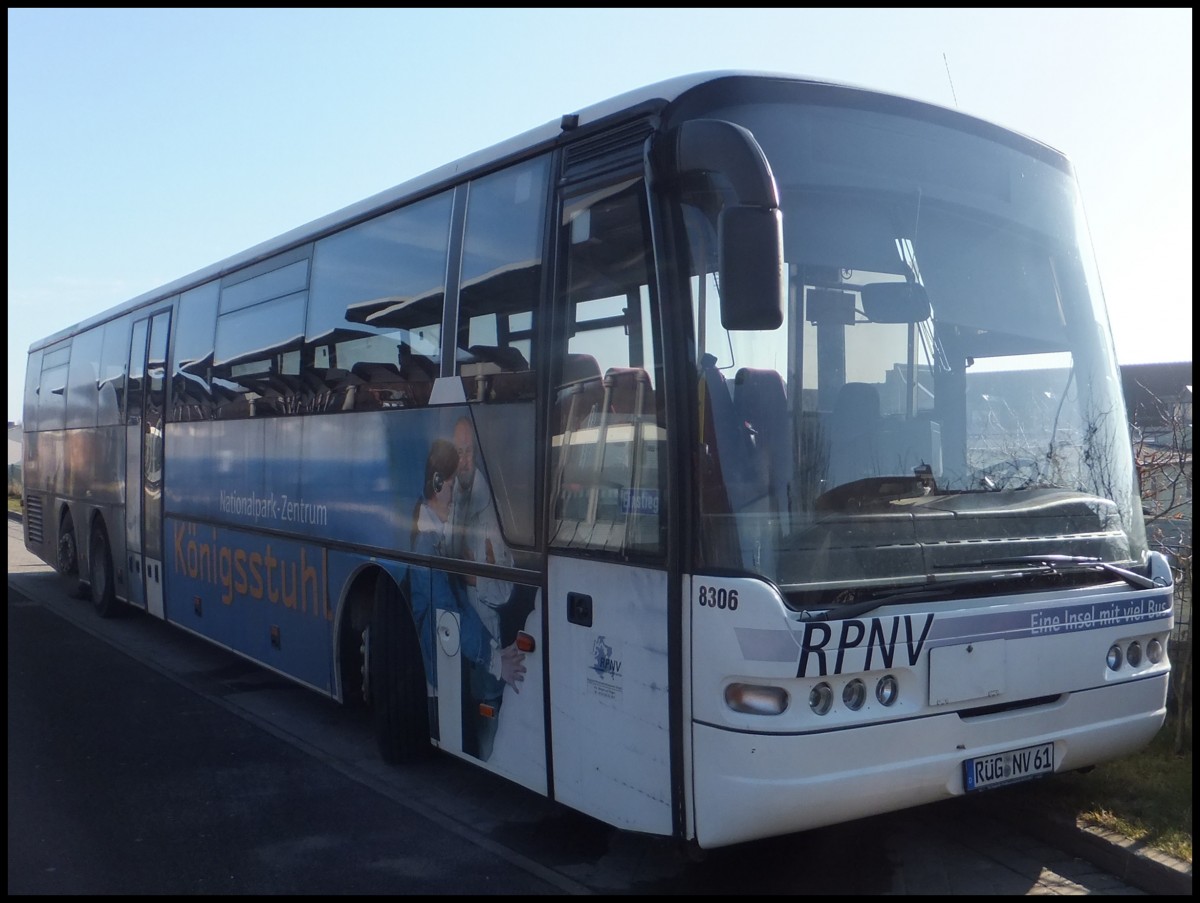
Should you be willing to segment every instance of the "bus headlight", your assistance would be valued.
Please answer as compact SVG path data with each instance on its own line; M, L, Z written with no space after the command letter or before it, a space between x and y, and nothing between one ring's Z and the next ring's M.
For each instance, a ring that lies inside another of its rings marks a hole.
M734 683L726 687L724 695L726 703L732 710L744 713L762 715L778 715L783 713L788 705L788 694L782 687Z
M1106 663L1109 669L1113 671L1119 670L1122 664L1123 658L1122 650L1119 646L1114 644L1108 651L1106 659Z
M1164 654L1164 648L1161 642L1156 638L1150 640L1147 646L1147 656L1150 663L1157 664L1162 661Z
M832 689L828 683L822 682L813 687L810 691L809 696L809 705L813 712L818 715L824 715L828 713L832 707L833 697L833 693Z
M885 707L890 706L894 703L898 696L899 689L897 680L893 675L887 674L878 681L875 692L877 700Z
M866 697L866 690L864 682L860 679L856 678L847 683L843 689L842 698L846 707L853 711L859 710L864 704Z
M1142 658L1142 648L1140 642L1134 641L1127 646L1126 659L1129 665L1135 668L1141 664Z

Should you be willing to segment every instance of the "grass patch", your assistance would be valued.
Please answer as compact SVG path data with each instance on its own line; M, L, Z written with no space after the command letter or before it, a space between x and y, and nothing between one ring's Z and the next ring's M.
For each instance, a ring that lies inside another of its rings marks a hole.
M1175 716L1171 716L1146 750L1128 757L1099 765L1088 773L1070 772L1028 786L1029 792L1036 792L1042 805L1048 805L1066 815L1103 828L1190 863L1192 859L1192 753L1189 734L1186 752L1178 756L1175 751Z
M19 513L23 513L22 499L18 496L14 496L10 495L8 498L8 510Z

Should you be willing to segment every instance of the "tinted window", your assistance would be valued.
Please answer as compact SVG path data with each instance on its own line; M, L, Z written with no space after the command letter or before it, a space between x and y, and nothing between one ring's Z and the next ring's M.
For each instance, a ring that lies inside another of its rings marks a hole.
M304 360L306 379L325 388L320 410L344 410L421 405L427 401L438 368L452 197L448 192L376 218L318 242L314 256Z
M211 388L212 371L214 362L214 338L218 299L220 291L218 283L213 282L184 293L181 298L175 333L174 366L172 385L172 420L196 420L209 419L213 413L213 398Z
M661 340L656 324L647 209L643 182L634 179L566 201L559 224L563 280L558 302L566 332L555 344L560 353L552 372L557 374L551 426L551 544L558 547L627 556L659 556L665 548L666 437L662 415Z
M312 246L303 246L222 279L215 336L214 360L209 387L214 396L214 414L221 419L299 414L309 411L312 395L299 376L307 300L308 257Z
M534 341L535 314L542 283L548 160L542 157L472 182L468 190L456 336L456 373L462 378L466 399L477 403L472 414L479 452L477 464L482 464L506 539L517 544L532 544L534 538L536 382L535 371L539 356Z
M103 339L103 327L98 327L73 337L69 369L66 402L66 426L70 428L91 427L96 425L98 399L99 371Z

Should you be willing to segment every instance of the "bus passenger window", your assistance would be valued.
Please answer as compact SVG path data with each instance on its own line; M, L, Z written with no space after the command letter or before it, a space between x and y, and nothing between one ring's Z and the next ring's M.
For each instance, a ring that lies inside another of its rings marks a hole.
M409 408L427 405L439 366L452 193L447 191L343 230L316 242L302 369L328 390L317 394L321 412Z
M666 446L661 414L660 340L649 260L643 184L636 179L625 184L566 202L562 216L566 254L566 296L557 302L566 309L567 334L557 338L556 398L550 454L552 468L550 542L554 546L622 555L657 556L663 551L665 467L659 465Z

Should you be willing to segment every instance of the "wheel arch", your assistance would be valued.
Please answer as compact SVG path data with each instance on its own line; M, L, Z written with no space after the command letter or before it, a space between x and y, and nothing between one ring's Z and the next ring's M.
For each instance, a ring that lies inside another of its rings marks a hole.
M363 652L361 647L363 631L369 624L376 582L385 571L375 563L362 563L343 583L335 609L333 650L334 654L333 681L333 698L344 705L357 707L365 704L362 682Z
M80 534L81 550L81 560L80 567L81 575L86 578L90 571L93 540L97 530L102 531L107 544L108 553L112 559L114 574L117 569L117 551L114 547L112 531L102 509L98 507L88 512L84 525L86 529Z
M76 517L76 506L70 499L58 498L55 502L55 528L53 552L53 560L56 568L65 576L80 576L86 572L84 567L85 559L83 558L86 538L82 537L79 526L81 520ZM71 567L64 569L62 565L63 557L63 542L69 532L73 548L73 562Z
M390 581L401 598L405 600L405 607L411 619L411 604L407 599L403 566L397 565L395 571L383 563L374 560L361 562L343 581L335 608L333 649L334 655L334 679L333 698L344 705L357 706L365 704L363 631L370 625L373 616L376 596L380 581Z

